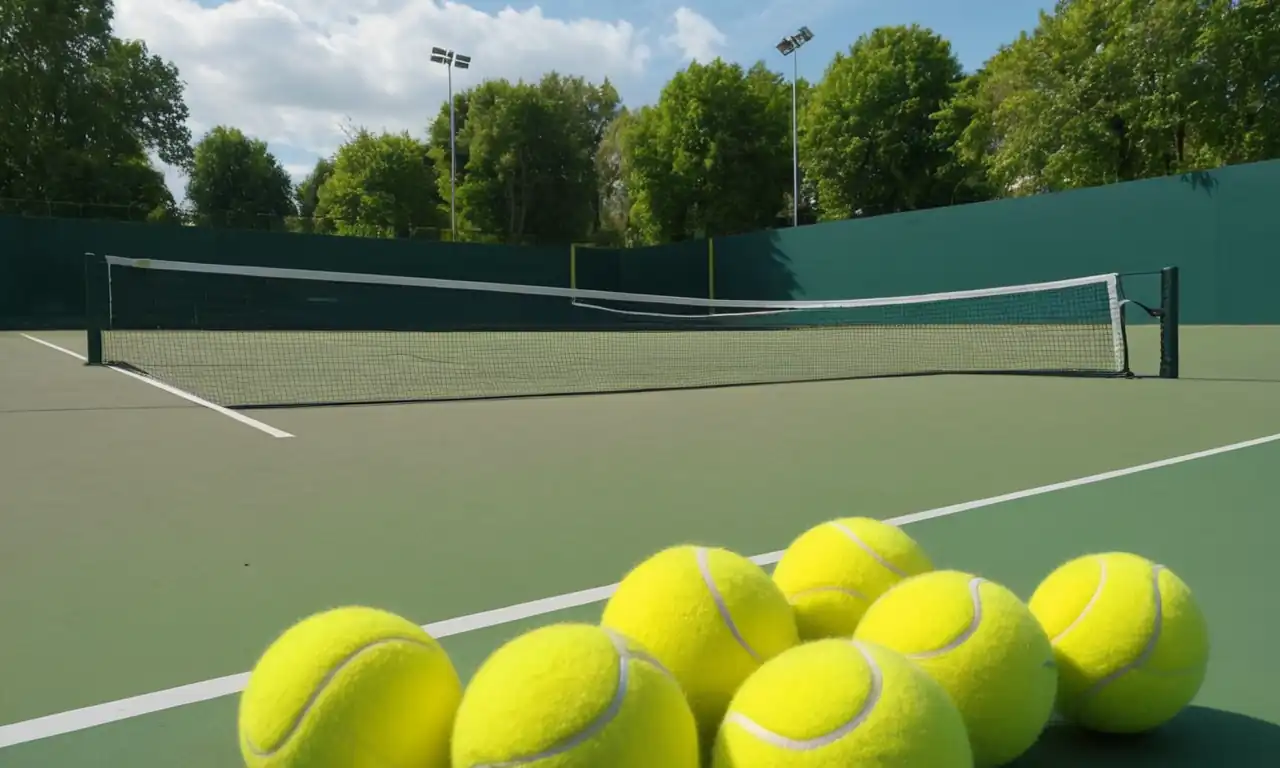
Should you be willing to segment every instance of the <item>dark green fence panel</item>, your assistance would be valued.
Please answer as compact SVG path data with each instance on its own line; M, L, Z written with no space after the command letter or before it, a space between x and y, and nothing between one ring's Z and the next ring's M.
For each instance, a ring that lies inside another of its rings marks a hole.
M134 258L170 259L196 262L387 274L567 287L569 276L569 247L522 247L426 241L357 238L278 232L259 232L107 222L75 222L95 231L101 241L98 246L87 250Z
M715 298L724 299L770 301L803 298L803 293L791 266L792 256L780 246L780 231L765 231L715 239Z
M1280 162L1235 167L1215 176L1222 181L1212 189L1219 211L1218 241L1216 250L1218 267L1216 322L1223 324L1280 324L1280 299L1276 296L1280 283ZM1184 296L1188 291L1191 277L1184 272L1181 277ZM1184 320L1187 313L1184 299Z
M1238 168L1072 192L832 223L726 239L718 249L717 275L741 294L748 292L753 272L733 276L734 259L744 251L755 261L771 244L779 253L795 283L791 298L829 299L916 294L1045 281L1103 273L1155 270L1172 263L1182 267L1186 318L1188 322L1214 322L1217 317L1218 191L1237 182ZM1269 169L1271 177L1280 180L1279 162ZM770 285L759 283L752 294L772 290Z
M491 282L568 287L575 276L580 289L738 299L831 299L918 294L1043 281L1110 272L1145 272L1176 264L1181 268L1184 323L1280 323L1280 304L1272 295L1280 277L1280 160L1084 190L833 223L637 249L577 248L571 265L571 247L521 247L225 230L109 221L0 217L0 323L7 327L57 327L83 321L83 252L132 257L405 275ZM471 318L482 306L473 295L440 301Z
M82 325L84 296L83 257L75 253L74 230L58 227L48 227L45 220L13 217L0 217L0 328L23 329L77 328Z
M703 239L666 245L637 248L603 248L577 246L575 262L577 288L627 293L708 298L711 292L711 245Z
M575 278L571 286L584 290L619 291L621 283L621 261L624 249L601 248L579 245L574 248L572 267Z
M654 247L629 249L622 252L620 260L619 291L629 293L708 298L711 292L710 247L706 240L695 240Z

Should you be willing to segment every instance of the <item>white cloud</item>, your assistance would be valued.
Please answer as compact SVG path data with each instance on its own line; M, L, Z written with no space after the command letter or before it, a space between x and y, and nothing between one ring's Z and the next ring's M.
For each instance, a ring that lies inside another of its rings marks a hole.
M550 70L597 79L607 76L622 81L641 76L651 54L641 35L628 21L547 18L539 7L488 13L450 0L237 0L206 8L191 0L116 0L116 35L145 40L152 52L177 64L185 82L193 132L198 136L215 124L230 124L269 142L291 169L310 168L309 155L329 153L343 142L342 126L349 122L378 130L408 130L420 136L446 98L446 69L427 60L432 46L453 47L474 57L474 70L453 72L456 89L494 77L535 79Z
M666 42L679 48L683 57L687 60L696 60L707 62L714 59L727 41L726 35L717 28L715 24L705 17L688 7L679 7L672 16L672 22L674 26L674 33L665 38Z

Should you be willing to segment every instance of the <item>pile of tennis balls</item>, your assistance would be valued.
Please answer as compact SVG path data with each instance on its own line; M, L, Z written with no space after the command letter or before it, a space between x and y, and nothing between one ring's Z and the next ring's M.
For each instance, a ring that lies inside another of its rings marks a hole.
M936 569L922 548L900 528L868 518L846 518L817 525L791 543L771 575L748 558L718 547L676 546L655 554L628 573L608 601L599 624L561 623L536 628L509 641L486 658L466 687L438 642L416 624L383 610L345 607L306 618L274 641L253 670L239 705L240 748L249 768L834 768L848 766L959 768L1005 766L1031 749L1054 715L1085 730L1134 734L1162 726L1193 700L1205 676L1209 646L1205 620L1186 584L1168 569L1132 553L1093 554L1069 561L1049 574L1026 603L1000 584L966 572Z

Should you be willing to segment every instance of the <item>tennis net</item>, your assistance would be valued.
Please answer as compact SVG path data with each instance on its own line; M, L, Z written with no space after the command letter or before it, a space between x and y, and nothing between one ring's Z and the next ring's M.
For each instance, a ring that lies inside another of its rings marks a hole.
M752 301L707 299L383 275L108 257L104 281L90 280L90 316L90 361L128 368L226 407L261 407L617 392L945 373L1127 374L1128 365L1119 276L1112 274L1034 284L925 295L831 301Z

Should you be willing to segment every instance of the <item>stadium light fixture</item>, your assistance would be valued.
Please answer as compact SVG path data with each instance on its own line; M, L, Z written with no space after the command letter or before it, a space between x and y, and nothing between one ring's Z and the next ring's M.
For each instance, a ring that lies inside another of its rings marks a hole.
M805 44L813 39L813 33L807 26L803 26L795 33L785 37L775 46L782 55L791 57L793 65L792 100L792 134L793 156L793 226L798 226L799 174L798 147L797 102L798 62L798 50Z
M452 69L469 69L472 60L470 56L459 54L452 50L432 46L430 61L447 67L448 71L448 98L450 114L450 129L449 134L451 165L450 188L450 220L452 241L457 242L456 209L456 129L454 103L452 91Z

